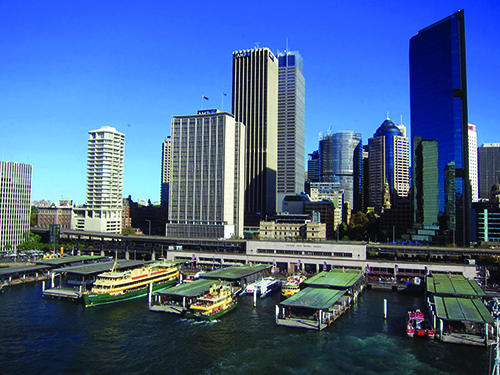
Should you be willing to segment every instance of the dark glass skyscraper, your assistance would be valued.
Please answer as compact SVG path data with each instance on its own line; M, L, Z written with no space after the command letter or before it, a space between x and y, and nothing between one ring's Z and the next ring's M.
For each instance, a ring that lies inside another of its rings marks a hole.
M340 188L344 190L344 202L349 202L350 210L358 211L361 209L362 157L362 138L361 133L344 131L336 133L332 135L328 134L320 139L319 148L320 161L319 164L320 182L335 182L340 183Z
M415 212L427 213L426 217L414 215L416 228L423 228L430 222L434 228L439 227L442 239L449 243L468 246L470 242L470 188L468 164L468 122L464 15L462 10L420 31L410 41L410 85L411 107L411 133L413 138L414 184ZM417 154L422 141L433 141L437 146L437 170L424 170L426 153ZM421 195L428 193L438 198L437 217L430 218L429 214L434 211L435 207L418 207L423 202L434 202ZM434 176L426 176L427 172L432 174L437 172L437 192L429 192L429 187L424 187L419 179L427 180Z
M278 139L278 60L268 48L257 48L249 50L242 50L233 52L233 76L232 109L236 121L246 125L246 151L244 221L246 226L259 226L259 222L275 214L276 210L276 195Z

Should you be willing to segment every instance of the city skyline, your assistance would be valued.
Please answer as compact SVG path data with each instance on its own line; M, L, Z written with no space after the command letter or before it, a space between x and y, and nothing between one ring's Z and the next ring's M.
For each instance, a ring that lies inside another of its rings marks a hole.
M406 127L410 125L408 58L410 38L423 28L461 9L466 12L467 68L469 122L477 126L478 144L499 142L493 135L500 116L495 110L498 56L495 28L499 6L490 2L423 2L402 7L389 3L322 4L321 11L315 5L283 7L280 2L247 8L232 4L218 6L197 2L188 6L196 12L187 11L187 5L177 5L173 8L154 1L146 7L129 2L70 4L55 1L49 4L27 3L4 3L0 5L3 29L0 33L4 57L0 96L0 126L8 131L0 141L1 160L33 164L33 200L69 198L80 204L85 203L86 151L85 135L89 129L112 125L127 138L123 195L159 201L160 193L158 172L161 167L161 153L158 146L170 132L170 119L176 115L194 113L202 106L230 111L232 51L268 46L274 53L287 49L287 38L291 51L299 51L303 58L306 83L306 155L317 149L319 134L332 126L332 131L360 131L365 145L387 113L399 124L401 114ZM233 33L225 22L215 25L206 23L207 15L237 19L242 28ZM255 17L263 12L293 18L295 22L286 27L269 17ZM189 13L189 27L185 23Z

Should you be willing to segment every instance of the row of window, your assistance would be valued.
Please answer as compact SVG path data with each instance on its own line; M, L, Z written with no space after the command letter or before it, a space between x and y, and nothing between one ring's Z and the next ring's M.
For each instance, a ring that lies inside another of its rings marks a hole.
M331 252L313 251L307 250L309 251L297 250L286 250L264 249L257 249L257 253L266 254L272 254L295 255L315 256L328 257L335 257L352 258L354 254L343 252Z

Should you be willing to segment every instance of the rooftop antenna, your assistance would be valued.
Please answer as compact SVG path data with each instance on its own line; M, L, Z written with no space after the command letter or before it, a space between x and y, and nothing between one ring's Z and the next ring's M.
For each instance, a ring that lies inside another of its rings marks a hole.
M400 123L402 126L403 122L403 115L400 115Z
M259 48L260 42L254 42L254 48L257 49Z
M387 111L387 119L390 119L389 115L389 111Z
M286 38L286 50L285 50L287 54L289 51L288 42L288 38Z

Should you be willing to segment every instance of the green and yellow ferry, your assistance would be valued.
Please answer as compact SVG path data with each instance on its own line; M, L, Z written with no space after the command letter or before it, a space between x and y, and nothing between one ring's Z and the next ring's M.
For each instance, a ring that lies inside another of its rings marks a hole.
M116 269L116 263L112 270L98 275L90 291L83 294L83 300L86 307L90 307L105 304L109 304L146 296L148 292L148 287L151 282L153 291L175 285L179 281L180 273L178 267L175 263L162 261L154 261L145 264L140 267L121 271Z
M307 279L304 275L300 274L292 274L287 278L285 283L282 284L281 291L282 298L286 298L290 297L294 295L300 291L300 284L306 280Z
M209 292L199 297L190 305L189 309L185 314L185 318L201 320L214 320L234 309L237 305L237 299L233 296L232 286L215 283L210 288Z

